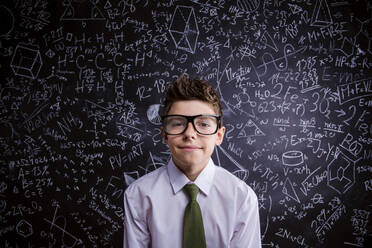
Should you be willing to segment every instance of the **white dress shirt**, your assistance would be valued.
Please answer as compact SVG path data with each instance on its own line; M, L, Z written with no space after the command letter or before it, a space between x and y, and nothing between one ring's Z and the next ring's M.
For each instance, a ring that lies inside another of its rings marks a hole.
M134 181L126 190L124 196L124 209L125 213L124 226L124 248L140 248L144 247L163 248L182 248L182 240L184 211L189 201L188 197L182 189L190 181L175 165L171 159L168 164ZM194 182L199 187L200 193L196 196L202 212L207 248L256 248L261 247L260 227L257 197L251 188L244 182L223 168L214 165L211 159Z

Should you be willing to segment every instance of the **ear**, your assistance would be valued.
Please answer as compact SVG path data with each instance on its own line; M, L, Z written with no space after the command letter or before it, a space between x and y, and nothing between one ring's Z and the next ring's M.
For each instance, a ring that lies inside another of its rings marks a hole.
M164 129L165 128L161 127L161 134L163 138L165 144L169 144L167 143L168 141L168 137L166 133L165 134Z
M222 143L226 129L223 125L221 128L219 128L216 134L217 136L215 144L218 146Z

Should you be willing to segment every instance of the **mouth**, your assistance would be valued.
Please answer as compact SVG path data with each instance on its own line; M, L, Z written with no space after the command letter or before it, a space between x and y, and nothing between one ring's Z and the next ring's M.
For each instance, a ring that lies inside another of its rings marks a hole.
M183 146L179 148L185 151L193 151L201 149L200 147L194 146Z

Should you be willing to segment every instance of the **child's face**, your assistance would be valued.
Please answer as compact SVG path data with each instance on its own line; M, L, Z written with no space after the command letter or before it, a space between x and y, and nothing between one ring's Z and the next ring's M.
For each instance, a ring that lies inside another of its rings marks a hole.
M174 162L182 171L187 172L197 171L204 168L204 167L208 162L214 150L215 145L221 145L225 131L225 127L219 128L216 134L210 135L200 135L193 127L192 123L188 123L188 127L184 133L177 135L166 135L164 129L162 133L166 144L168 144ZM211 104L198 100L185 100L179 101L173 103L167 115L182 115L191 116L203 114L216 114Z

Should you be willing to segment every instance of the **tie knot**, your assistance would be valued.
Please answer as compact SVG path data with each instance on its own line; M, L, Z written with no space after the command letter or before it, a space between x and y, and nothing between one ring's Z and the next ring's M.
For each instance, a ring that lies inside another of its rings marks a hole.
M196 201L197 194L199 193L199 188L194 184L188 184L183 187L185 188L183 188L186 193L191 201Z

